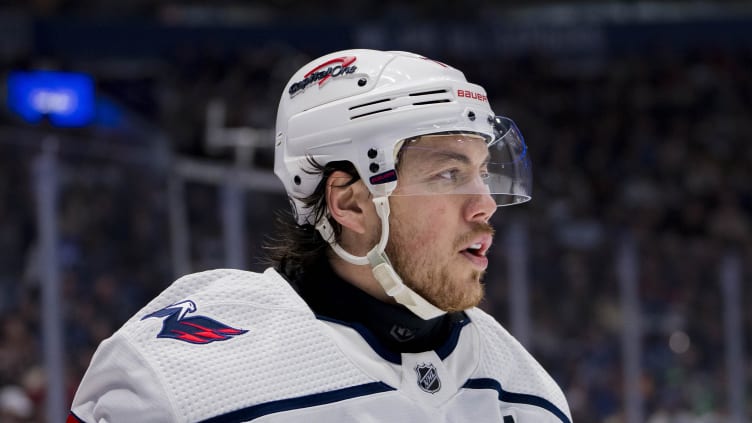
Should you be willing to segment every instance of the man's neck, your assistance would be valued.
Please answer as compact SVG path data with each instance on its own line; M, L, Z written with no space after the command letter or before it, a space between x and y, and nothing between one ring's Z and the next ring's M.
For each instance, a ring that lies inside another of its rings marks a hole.
M349 263L332 253L329 262L331 268L336 275L343 280L348 282L371 296L381 301L392 304L396 304L396 302L392 297L388 296L374 276L370 265L356 265Z

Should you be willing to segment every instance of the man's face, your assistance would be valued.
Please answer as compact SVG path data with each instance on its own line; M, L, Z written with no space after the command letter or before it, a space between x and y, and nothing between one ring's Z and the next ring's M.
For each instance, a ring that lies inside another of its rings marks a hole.
M489 262L485 255L491 243L493 230L487 222L496 210L496 204L483 182L488 154L485 142L482 138L470 135L433 135L422 137L403 148L400 159L398 186L390 197L390 236L386 251L396 271L406 284L436 306L447 311L463 310L477 305L483 297L482 277Z

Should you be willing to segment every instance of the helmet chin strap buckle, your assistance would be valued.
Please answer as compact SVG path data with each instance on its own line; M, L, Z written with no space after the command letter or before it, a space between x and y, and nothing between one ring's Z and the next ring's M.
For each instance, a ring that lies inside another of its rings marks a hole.
M372 272L374 276L386 293L398 303L406 307L419 317L425 320L429 320L445 314L446 312L433 305L417 293L405 285L401 278L395 271L385 254L376 252L373 250L369 253L368 258L372 267Z
M327 241L338 256L349 263L356 265L370 265L374 276L386 294L424 320L435 318L447 313L429 302L417 293L405 285L401 278L395 271L384 251L388 240L389 232L389 216L390 210L387 196L373 198L377 213L381 221L382 231L380 242L370 250L366 256L355 256L344 250L336 241L328 216L324 216L315 226L325 240Z

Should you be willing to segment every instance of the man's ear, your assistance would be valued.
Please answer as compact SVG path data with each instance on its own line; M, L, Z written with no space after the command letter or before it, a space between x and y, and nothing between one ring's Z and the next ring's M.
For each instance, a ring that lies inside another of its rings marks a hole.
M370 193L361 179L352 184L347 183L353 178L350 174L342 171L334 171L327 180L326 187L326 197L327 207L333 219L339 223L343 228L349 229L357 233L362 234L366 232L366 218L365 213L370 202Z

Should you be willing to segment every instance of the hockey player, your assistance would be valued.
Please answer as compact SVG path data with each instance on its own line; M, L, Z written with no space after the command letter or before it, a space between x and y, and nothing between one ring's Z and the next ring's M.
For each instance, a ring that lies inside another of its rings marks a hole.
M181 277L100 345L74 399L69 422L447 422L571 422L568 406L560 388L524 348L491 317L476 307L484 294L481 282L493 233L488 222L498 207L530 200L531 174L526 145L513 121L493 114L483 88L467 82L463 74L448 65L406 52L347 50L323 56L300 69L287 84L279 104L275 144L275 168L293 204L295 221L278 233L279 243L271 252L276 264L260 274L237 270L214 270Z

